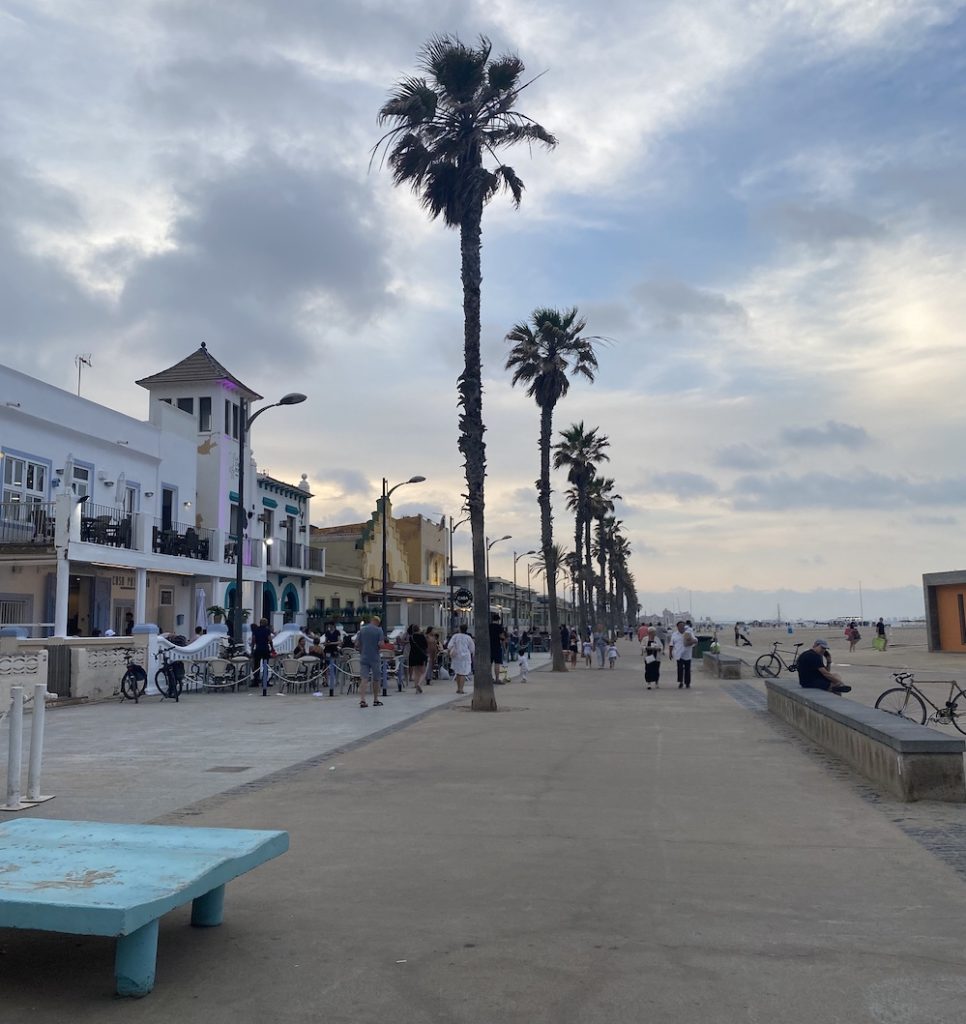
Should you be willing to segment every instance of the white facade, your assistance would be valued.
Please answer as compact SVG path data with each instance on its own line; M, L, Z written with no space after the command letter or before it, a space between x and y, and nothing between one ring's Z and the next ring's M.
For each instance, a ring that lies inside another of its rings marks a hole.
M237 542L238 431L244 403L259 398L236 380L202 348L172 368L140 382L150 393L147 421L137 420L0 365L0 625L25 625L33 635L89 635L96 630L123 633L130 614L135 622L156 622L163 631L192 635L209 605L229 605L234 599L237 557L243 559L244 607L275 612L274 622L280 625L285 613L264 604L264 593L287 594L291 620L303 623L308 580L323 570L319 551L310 559L299 544L284 543L278 572L267 571L261 517L246 517L246 535ZM293 493L279 504L298 509L297 524L309 522L311 496L305 486L276 485ZM246 490L250 512L263 490L246 444ZM286 543L292 534L289 512L283 525Z

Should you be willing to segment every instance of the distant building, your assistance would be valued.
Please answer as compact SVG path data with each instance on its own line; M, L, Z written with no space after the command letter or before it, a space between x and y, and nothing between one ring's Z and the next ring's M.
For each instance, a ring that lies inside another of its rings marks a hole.
M926 615L927 650L966 653L966 570L923 574L923 584Z

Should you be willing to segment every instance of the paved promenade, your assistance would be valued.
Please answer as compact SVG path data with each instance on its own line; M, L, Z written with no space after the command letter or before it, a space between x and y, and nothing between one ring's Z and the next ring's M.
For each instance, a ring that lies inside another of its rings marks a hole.
M897 804L877 798L844 769L795 738L765 713L759 681L723 682L696 672L693 690L644 691L637 645L625 643L619 670L531 673L531 683L500 688L501 713L485 715L433 693L436 711L329 757L294 744L287 764L238 789L196 795L189 787L162 820L201 825L289 829L293 841L288 855L229 885L225 925L209 932L189 929L187 909L162 919L156 990L137 1004L112 998L113 943L99 938L0 932L0 1004L3 1022L117 1021L292 1024L394 1022L601 1024L780 1021L790 1024L941 1024L962 1021L966 999L966 815L960 807ZM109 778L87 780L69 800L111 800ZM287 723L262 726L275 735L309 713L310 697L278 698L303 708ZM131 782L154 801L156 759ZM413 704L406 694L381 711ZM112 709L59 711L53 718Z

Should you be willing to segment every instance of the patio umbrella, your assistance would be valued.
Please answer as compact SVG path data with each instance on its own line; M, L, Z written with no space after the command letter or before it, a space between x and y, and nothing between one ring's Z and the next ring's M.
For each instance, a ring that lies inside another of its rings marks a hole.
M196 589L196 626L207 630L206 593L204 589L200 587Z

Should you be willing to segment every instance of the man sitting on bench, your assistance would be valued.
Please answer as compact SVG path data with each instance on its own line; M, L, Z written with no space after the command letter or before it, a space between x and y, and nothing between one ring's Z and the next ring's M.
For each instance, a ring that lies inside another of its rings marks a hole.
M851 692L851 686L844 684L840 678L829 670L830 659L828 641L816 638L810 650L804 652L798 657L797 666L801 687L821 689L838 694Z

